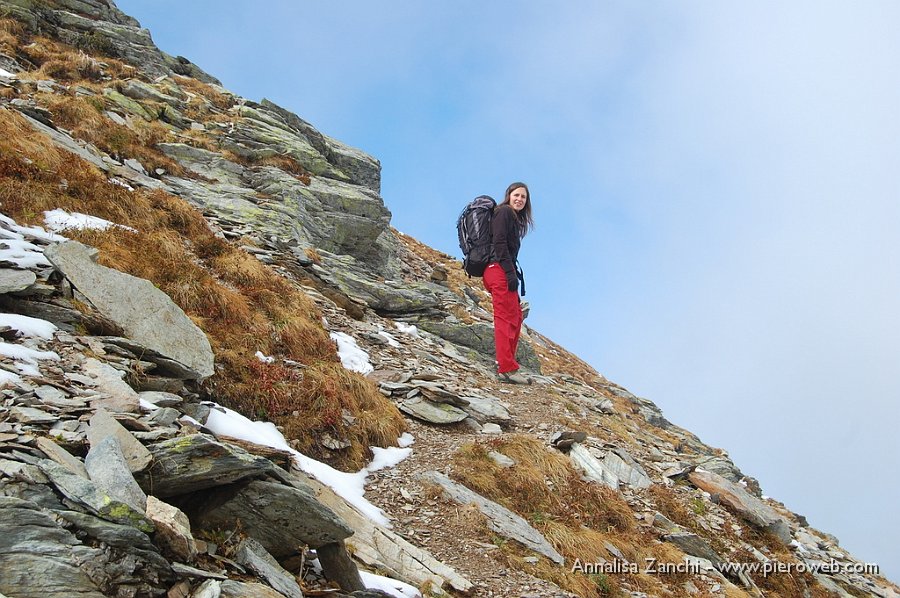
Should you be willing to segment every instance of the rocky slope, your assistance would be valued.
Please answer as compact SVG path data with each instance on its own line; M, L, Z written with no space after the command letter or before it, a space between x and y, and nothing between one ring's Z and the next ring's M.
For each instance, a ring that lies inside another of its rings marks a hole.
M184 58L165 55L135 21L104 0L0 0L0 304L0 356L0 594L8 596L226 596L379 595L367 570L408 583L431 595L524 596L897 596L897 588L860 564L832 538L770 498L726 456L665 419L655 405L610 382L553 342L527 327L521 353L535 383L527 387L500 386L493 377L490 298L462 274L457 261L394 231L380 191L380 166L376 159L327 136L278 105L236 97ZM329 487L293 449L356 471L375 445L391 446L405 426L416 439L410 456L393 468L370 471L367 497L390 518L389 526L374 520ZM217 403L276 421L287 443L231 437ZM112 220L105 230L45 232L45 211L59 207ZM367 380L341 369L326 333L352 341L369 355Z

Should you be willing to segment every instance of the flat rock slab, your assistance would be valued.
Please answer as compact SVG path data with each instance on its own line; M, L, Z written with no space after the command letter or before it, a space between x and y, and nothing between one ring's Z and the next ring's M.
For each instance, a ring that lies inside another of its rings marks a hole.
M231 483L250 477L258 477L275 470L276 466L267 459L253 455L240 447L221 443L204 434L195 434L187 436L181 436L150 445L149 449L154 463L137 480L148 493L162 498L184 494Z
M502 506L485 498L464 486L453 481L445 475L435 471L430 471L421 476L424 481L436 484L441 487L445 495L459 504L474 504L487 518L489 527L497 533L519 542L528 548L545 556L554 563L559 565L563 564L564 559L540 533L528 524L526 520Z
M263 584L257 583L249 583L232 580L229 580L219 583L219 594L215 594L219 598L284 598L283 594Z
M110 436L115 437L128 464L130 471L134 473L142 471L150 464L152 457L151 452L114 418L103 409L98 409L95 414L91 417L88 432L88 438L92 447L100 444L105 439Z
M128 525L149 533L155 529L153 523L145 517L142 511L138 511L129 505L115 498L92 482L81 477L53 461L47 460L38 460L37 464L54 486L67 498L98 517L123 525Z
M675 545L686 554L702 558L711 562L714 566L718 566L723 562L721 558L709 544L706 540L693 533L685 531L680 531L663 536L663 540L667 541Z
M93 358L88 358L81 369L87 377L89 383L99 391L101 397L92 401L93 406L121 413L136 413L140 411L139 395L123 379L124 373L103 362Z
M464 594L470 593L474 585L447 564L438 560L427 551L412 544L391 530L376 523L349 504L329 487L314 479L304 481L313 488L318 500L332 509L354 530L354 535L348 543L352 545L353 556L372 570L385 571L388 575L397 579L402 579L418 587L431 586L438 588L451 589Z
M19 270L4 268L0 268L0 294L23 291L32 285L36 282L36 275L29 270Z
M139 393L139 398L162 408L165 407L173 407L183 403L183 398L178 395L172 393L160 391L144 391Z
M246 537L235 550L235 561L253 571L268 583L273 588L288 598L303 598L303 594L293 575L286 571L265 549L258 541Z
M56 422L60 419L56 416L36 408L26 407L14 407L10 409L9 413L13 420L17 421L23 424L51 424Z
M114 435L109 435L98 443L93 443L85 459L84 465L87 470L91 481L115 498L129 505L136 510L145 512L147 504L147 497L134 478L117 439Z
M467 404L461 408L479 423L495 423L499 425L507 424L513 420L507 408L497 398L491 397L463 396L462 398Z
M626 453L620 449L602 450L591 448L576 442L570 447L569 456L573 463L587 478L606 485L618 491L620 482L636 488L647 488L653 483L640 465Z
M90 478L82 461L73 455L50 439L45 437L39 437L36 442L38 448L49 458L70 470L72 472L86 479Z
M776 511L738 485L714 473L698 469L688 475L688 479L697 487L711 494L717 494L724 503L740 516L749 522L772 533L785 544L790 544L792 538L789 525Z
M319 502L311 491L271 482L257 480L245 485L236 484L210 491L202 501L197 501L190 505L189 515L197 527L203 529L233 529L239 519L243 532L256 540L274 557L279 558L294 554L299 546L307 544L315 548L328 544L341 542L354 532L330 509Z
M470 415L465 411L452 405L445 403L436 403L420 397L415 397L401 402L398 406L401 411L411 416L429 423L440 424L450 424L457 423L467 418Z
M194 372L194 378L204 378L213 374L213 354L207 337L168 296L150 282L96 263L96 250L77 242L70 241L49 247L45 252L47 258L103 315L119 325L128 337L165 357L180 363Z

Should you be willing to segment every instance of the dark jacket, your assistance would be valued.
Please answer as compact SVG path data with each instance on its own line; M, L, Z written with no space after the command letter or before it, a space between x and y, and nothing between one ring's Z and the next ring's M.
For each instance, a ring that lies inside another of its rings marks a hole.
M521 233L522 229L515 210L507 204L502 204L495 209L491 223L493 244L492 249L492 262L498 262L505 272L509 291L516 291L518 287L518 279L515 266L521 243Z

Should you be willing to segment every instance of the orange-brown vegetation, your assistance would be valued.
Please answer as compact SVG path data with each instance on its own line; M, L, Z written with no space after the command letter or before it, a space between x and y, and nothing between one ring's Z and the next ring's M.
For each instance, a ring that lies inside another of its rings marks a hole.
M234 96L222 92L211 85L190 77L176 75L174 79L180 88L192 95L184 112L186 116L195 120L202 121L207 120L206 116L212 113L226 111L236 104Z
M447 285L450 290L462 297L466 286L477 294L482 295L486 299L479 304L488 311L492 311L490 297L484 289L481 278L470 278L463 269L461 261L430 247L407 235L402 234L395 229L391 228L392 232L405 248L415 255L422 259L430 266L442 266L447 273Z
M164 169L167 173L182 177L187 173L182 166L155 148L158 143L175 140L170 130L158 121L147 122L138 118L132 119L130 127L117 124L102 114L106 106L101 96L81 97L56 94L40 94L35 98L53 114L55 124L70 130L72 135L94 145L114 158L121 160L132 158L137 160L150 172L158 168Z

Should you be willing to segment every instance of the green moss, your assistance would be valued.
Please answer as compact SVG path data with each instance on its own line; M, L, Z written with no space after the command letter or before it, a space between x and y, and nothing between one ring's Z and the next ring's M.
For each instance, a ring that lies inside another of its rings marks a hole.
M148 520L143 514L137 511L127 504L116 501L109 496L105 496L103 500L104 506L101 510L101 514L106 518L117 523L133 527L148 533L155 531L155 527L152 521Z

